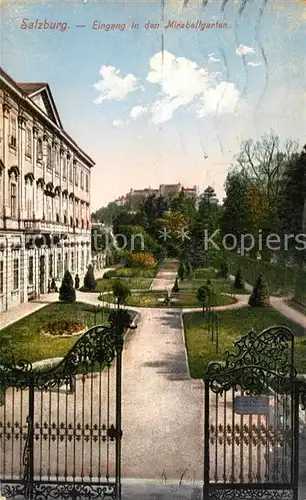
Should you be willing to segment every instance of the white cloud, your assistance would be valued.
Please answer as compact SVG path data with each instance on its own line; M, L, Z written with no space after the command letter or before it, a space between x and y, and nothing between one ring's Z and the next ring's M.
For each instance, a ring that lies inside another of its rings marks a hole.
M246 64L251 67L258 67L262 65L260 62L256 62L250 61Z
M254 54L255 52L254 48L250 47L240 44L238 48L236 50L236 54L240 56L248 55L249 54Z
M220 59L216 58L212 55L209 55L209 61L212 62L220 62Z
M233 113L236 107L239 97L239 91L235 87L233 83L223 81L213 88L208 89L200 99L196 112L200 118L207 116L207 115L216 113L216 112L224 114Z
M194 62L188 59L181 57L176 57L172 54L168 52L164 52L164 63L162 66L162 56L161 51L152 57L150 61L150 66L151 70L146 78L149 82L158 84L161 89L160 96L153 104L150 109L152 116L152 123L159 124L168 121L172 118L173 114L179 107L186 106L193 106L200 118L216 111L219 102L218 112L223 113L228 113L233 112L239 96L239 92L235 88L234 84L224 82L218 83L216 80L216 73L211 73L205 68L201 68Z
M133 75L129 74L124 77L120 76L120 70L119 70L112 66L102 66L99 72L101 76L101 80L98 81L94 86L95 89L100 92L99 97L94 102L98 104L104 102L102 101L111 100L122 101L128 94L135 91L139 89L137 82L137 78Z
M130 116L132 119L136 119L146 113L148 109L148 106L143 106L140 105L133 107L131 111Z
M125 123L120 119L115 120L113 122L113 126L118 127L123 125Z

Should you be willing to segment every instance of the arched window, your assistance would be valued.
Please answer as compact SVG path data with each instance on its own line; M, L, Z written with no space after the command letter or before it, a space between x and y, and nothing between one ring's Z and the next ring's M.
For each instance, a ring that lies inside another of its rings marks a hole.
M17 187L16 183L12 182L10 184L10 199L11 217L13 218L17 218Z
M47 147L47 169L50 170L52 169L52 149L50 144L48 144Z
M37 160L38 162L42 162L43 156L43 143L41 138L38 138L37 143Z

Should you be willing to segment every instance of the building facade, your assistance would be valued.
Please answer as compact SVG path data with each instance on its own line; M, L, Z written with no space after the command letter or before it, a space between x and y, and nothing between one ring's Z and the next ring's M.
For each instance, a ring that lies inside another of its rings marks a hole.
M157 196L161 196L167 199L172 197L177 196L182 192L184 193L186 197L192 198L196 198L198 193L197 187L187 188L184 187L179 183L175 184L161 184L158 189L152 189L151 187L143 189L136 190L131 188L129 193L116 199L115 203L119 206L129 205L131 211L137 210L142 202L147 198L152 195Z
M77 273L82 279L91 260L90 185L91 169L95 162L83 151L64 130L49 87L48 83L17 83L1 68L0 73L0 258L0 312L4 311L48 292L52 278L59 284L67 268L74 277Z

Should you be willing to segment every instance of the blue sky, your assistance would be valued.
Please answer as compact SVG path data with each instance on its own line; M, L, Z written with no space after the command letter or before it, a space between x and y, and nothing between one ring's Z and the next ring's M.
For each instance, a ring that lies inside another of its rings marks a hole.
M164 29L164 55L162 59L161 30L144 30L146 22L161 23L161 3L156 1L93 2L78 3L17 4L6 3L2 7L2 66L16 81L47 81L51 88L65 129L96 162L92 175L92 208L96 209L133 188L154 187L162 183L180 182L186 186L198 185L202 189L209 184L214 186L220 198L224 195L223 185L227 170L239 150L240 141L251 137L255 139L272 129L284 140L289 137L305 143L306 107L306 76L305 45L306 3L298 0L248 0L240 16L241 0L228 0L223 13L220 0L209 0L202 14L199 0L191 0L184 10L180 0L166 1L165 20L215 22L228 22L228 29ZM23 18L27 24L32 21L67 22L69 29L65 31L21 29ZM96 20L105 23L139 23L139 30L112 31L92 30L92 23ZM85 24L87 28L76 28L77 24ZM258 24L261 8L263 13Z

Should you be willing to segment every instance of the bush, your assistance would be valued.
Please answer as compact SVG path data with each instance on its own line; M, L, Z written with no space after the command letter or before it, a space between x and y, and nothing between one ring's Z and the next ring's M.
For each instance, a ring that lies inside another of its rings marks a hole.
M66 270L64 275L60 289L59 296L59 300L65 302L74 302L76 299L76 294L74 286L73 279L69 270Z
M227 262L226 261L222 261L220 265L219 276L222 278L227 279L229 272L229 267Z
M197 299L198 301L202 306L204 310L204 307L208 307L210 304L212 296L212 287L209 285L202 285L197 291Z
M175 293L179 292L178 279L177 277L174 284L174 285L172 289L172 292Z
M238 269L235 276L234 288L239 289L243 289L244 287L244 282L240 268L238 268Z
M127 298L131 295L131 291L129 287L119 280L117 280L112 286L112 288L113 294L116 299L117 304L120 305L125 304Z
M184 280L187 274L187 271L185 262L181 262L178 270L178 277L182 280Z
M267 288L262 273L258 278L254 288L252 294L251 294L248 302L250 306L254 307L263 306L269 306L270 304L269 296Z
M119 326L123 331L128 328L129 328L131 324L133 319L130 312L128 310L122 309L120 310L114 310L110 312L108 319L108 321L113 328L117 327Z
M86 274L84 278L84 288L88 290L94 290L96 287L96 281L94 277L94 272L93 267L90 263L89 265Z
M157 263L152 253L148 252L140 252L138 253L130 253L127 258L127 265L131 267L135 267L150 268L155 267Z

